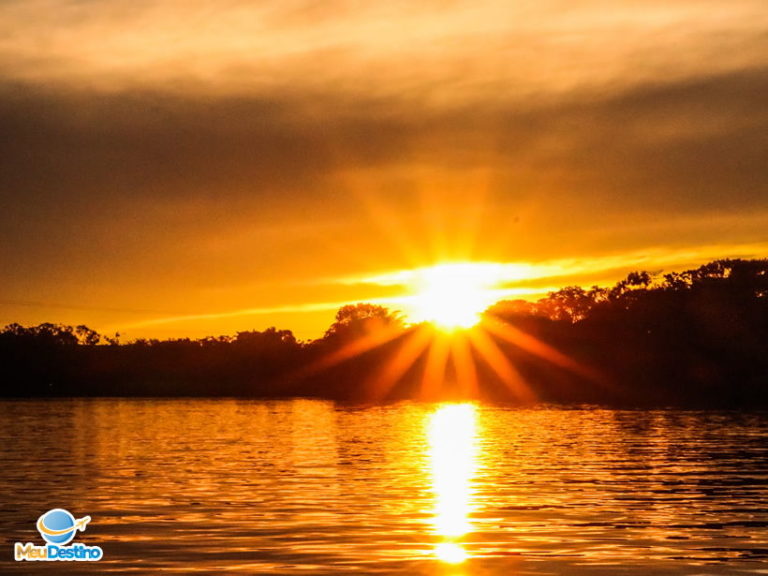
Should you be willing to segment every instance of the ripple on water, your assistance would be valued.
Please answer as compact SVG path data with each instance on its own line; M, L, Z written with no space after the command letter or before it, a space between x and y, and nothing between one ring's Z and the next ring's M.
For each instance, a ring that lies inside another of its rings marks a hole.
M451 576L497 574L750 574L768 558L768 415L759 413L668 411L648 412L412 404L356 409L308 400L270 402L223 400L61 400L0 402L0 431L8 441L0 444L0 489L4 495L0 512L8 554L0 562L1 573L42 573L52 566L10 562L13 541L39 541L33 522L49 508L63 507L94 518L80 541L105 548L105 558L98 566L70 564L60 567L69 573L237 572L283 574L446 574Z

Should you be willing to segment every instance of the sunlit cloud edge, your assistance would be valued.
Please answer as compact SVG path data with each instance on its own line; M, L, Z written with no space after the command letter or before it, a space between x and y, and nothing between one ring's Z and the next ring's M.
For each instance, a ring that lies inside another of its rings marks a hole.
M546 286L535 285L536 281L566 279L574 276L599 278L606 273L644 269L654 272L699 265L717 258L752 258L768 256L768 242L749 243L725 245L711 245L673 249L662 246L605 256L544 260L537 262L450 261L440 262L440 265L470 265L479 270L492 270L500 281L496 287L489 289L497 300L514 297L530 299L558 289L568 282L552 283ZM411 293L398 296L377 297L326 302L287 304L278 306L248 308L216 312L169 316L149 319L123 325L120 329L131 329L204 320L212 320L274 314L331 311L346 305L362 301L391 307L395 310L407 309L415 296ZM409 288L418 277L420 272L435 265L411 269L392 270L370 275L352 275L325 279L322 283L334 284Z

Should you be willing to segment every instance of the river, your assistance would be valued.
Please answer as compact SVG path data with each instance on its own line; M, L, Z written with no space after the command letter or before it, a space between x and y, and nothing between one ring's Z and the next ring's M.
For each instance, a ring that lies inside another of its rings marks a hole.
M768 555L768 413L687 410L621 411L593 408L519 408L473 404L401 404L362 408L310 400L267 401L186 399L164 400L83 399L0 402L0 526L5 549L0 555L0 574L155 574L163 572L214 574L301 574L558 575L751 574L764 572ZM92 520L74 541L104 549L100 562L14 562L14 542L44 544L35 524L39 516L51 508L66 508L76 517L90 515Z

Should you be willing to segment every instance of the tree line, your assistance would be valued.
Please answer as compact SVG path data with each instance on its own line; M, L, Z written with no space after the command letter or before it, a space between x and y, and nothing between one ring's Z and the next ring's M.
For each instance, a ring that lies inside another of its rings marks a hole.
M633 272L612 287L564 287L535 302L516 300L498 302L485 312L482 325L502 327L485 334L539 401L615 405L768 406L768 260L721 259L691 270L655 275L644 271ZM397 313L371 303L343 306L322 338L306 342L298 341L290 330L242 331L233 336L121 342L118 337L105 337L86 327L46 323L35 326L7 325L0 333L0 365L4 371L0 394L6 397L127 396L209 396L276 397L304 396L363 402L418 397L430 349L420 351L382 394L371 391L372 382L420 330L435 330L425 325L408 326ZM474 353L477 376L483 397L501 400L519 400L483 355ZM531 352L531 342L556 352L569 363ZM449 366L445 382L456 379L457 371ZM505 328L519 337L502 338Z

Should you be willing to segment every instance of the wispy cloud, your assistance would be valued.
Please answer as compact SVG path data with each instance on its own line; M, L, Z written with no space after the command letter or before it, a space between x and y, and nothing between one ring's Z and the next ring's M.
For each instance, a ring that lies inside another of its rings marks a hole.
M465 262L441 263L441 266L458 268L455 272L447 270L446 281L450 281L450 273L468 273L481 280L487 278L486 285L497 288L499 296L541 294L544 280L548 283L547 289L555 289L568 284L574 284L615 282L628 272L642 270L657 274L664 272L679 271L722 258L768 258L768 242L757 243L725 245L718 244L674 249L664 246L622 253L591 257L547 260L538 262ZM340 277L339 282L346 284L371 284L390 287L395 286L410 290L421 282L429 268L398 270L371 275Z
M243 318L260 315L272 315L278 313L299 313L317 311L335 310L346 304L345 302L326 302L322 303L309 303L270 307L254 308L192 314L157 317L123 325L127 330L170 324L174 325L203 320L215 320L233 318Z
M496 262L443 263L447 273L445 281L451 281L450 274L471 273L476 279L486 277L488 293L498 300L509 298L521 298L533 299L567 284L614 283L629 271L644 270L655 273L677 271L723 257L741 257L745 258L768 257L768 242L751 244L702 246L697 248L671 250L661 247L648 250L592 258L555 260L531 263L525 262L500 263ZM345 285L371 285L400 288L399 294L335 302L307 302L279 306L251 308L192 314L160 316L124 325L123 329L132 330L163 325L181 325L202 320L215 320L287 313L294 314L317 311L333 311L345 305L361 301L384 305L398 311L409 307L426 269L408 269L384 272L372 275L340 277L335 282ZM466 266L468 271L455 270Z
M80 2L68 0L6 0L0 7L0 66L8 76L38 81L47 80L96 86L202 83L215 91L233 88L250 91L279 86L310 89L333 84L356 92L400 93L404 90L430 95L434 100L453 101L481 92L523 93L570 89L581 84L632 83L662 76L668 79L753 65L764 57L766 17L763 3L758 0L651 2L631 1L607 5L603 0L538 2L475 1L362 3L333 0L324 2L271 0L266 2L193 0ZM377 82L367 82L374 68ZM451 87L439 94L435 87Z

